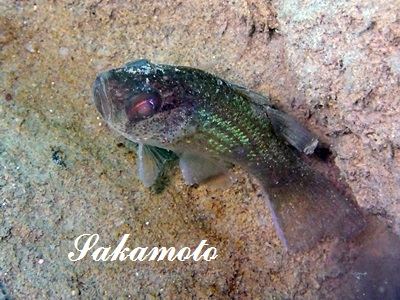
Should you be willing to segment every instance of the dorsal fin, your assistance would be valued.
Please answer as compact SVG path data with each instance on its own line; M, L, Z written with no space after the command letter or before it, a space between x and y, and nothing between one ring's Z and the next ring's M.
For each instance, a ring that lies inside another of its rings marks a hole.
M274 129L275 134L282 138L298 150L307 154L312 154L317 146L318 144L318 140L316 136L306 128L298 123L295 119L279 111L269 107L267 107L267 113L270 119Z
M254 110L267 110L267 115L271 121L276 135L284 140L289 144L293 146L298 150L307 154L312 154L317 146L318 144L318 140L316 136L306 128L298 123L295 119L277 110L270 107L270 99L252 90L245 87L232 84L232 87L239 93L256 104ZM256 112L262 117L264 117L264 113Z
M271 105L271 102L269 98L258 93L248 88L241 86L233 84L230 85L239 93L245 97L251 100L255 103L265 106L266 105Z

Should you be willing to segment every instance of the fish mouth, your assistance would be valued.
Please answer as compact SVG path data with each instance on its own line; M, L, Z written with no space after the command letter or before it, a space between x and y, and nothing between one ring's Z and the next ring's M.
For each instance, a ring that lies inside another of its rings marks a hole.
M111 108L109 103L108 94L105 81L106 81L109 76L108 76L107 72L103 72L97 76L93 85L92 92L93 90L93 97L95 105L97 109L105 120L107 121L109 118L111 114Z

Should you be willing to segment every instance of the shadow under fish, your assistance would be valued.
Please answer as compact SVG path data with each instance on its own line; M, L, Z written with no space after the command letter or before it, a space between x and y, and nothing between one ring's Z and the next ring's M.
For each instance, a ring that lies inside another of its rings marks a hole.
M327 259L327 265L333 265L337 268L341 269L338 276L334 276L325 280L321 285L319 292L319 299L348 299L373 300L377 299L394 300L400 299L400 238L385 226L384 222L377 217L371 215L367 217L368 225L364 231L354 239L347 243L342 241L338 242L329 252L331 257Z

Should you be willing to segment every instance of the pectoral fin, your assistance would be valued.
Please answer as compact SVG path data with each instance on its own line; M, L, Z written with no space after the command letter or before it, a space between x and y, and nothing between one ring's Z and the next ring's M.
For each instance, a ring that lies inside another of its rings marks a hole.
M317 146L318 144L318 140L316 136L306 128L301 125L293 118L279 111L269 107L267 109L267 113L270 119L276 135L283 139L293 146L298 150L307 154L312 154Z
M154 183L160 172L163 166L168 159L167 150L162 149L155 147L143 144L139 144L138 151L138 165L139 177L142 182L144 186L149 187Z
M180 156L179 166L180 166L186 184L190 185L203 183L212 188L227 188L237 179L228 170L229 166L223 163L217 161L213 159L209 159L199 156L186 153Z

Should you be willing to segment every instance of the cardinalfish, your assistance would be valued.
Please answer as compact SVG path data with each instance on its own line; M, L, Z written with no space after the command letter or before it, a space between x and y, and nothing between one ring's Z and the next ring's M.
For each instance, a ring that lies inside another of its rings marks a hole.
M202 70L181 66L153 64L147 60L138 60L126 64L122 67L102 72L96 78L93 87L94 100L96 107L108 125L128 139L138 144L138 157L139 177L145 186L152 186L164 164L163 152L172 151L179 157L179 163L185 182L190 185L209 181L213 178L226 178L223 182L233 181L229 171L233 164L240 167L255 177L262 187L282 244L290 252L302 251L312 247L325 237L348 239L355 236L365 228L365 221L359 209L341 193L331 182L301 159L300 152L312 154L317 146L318 140L309 130L302 126L293 118L269 105L269 99L247 88L233 84Z

